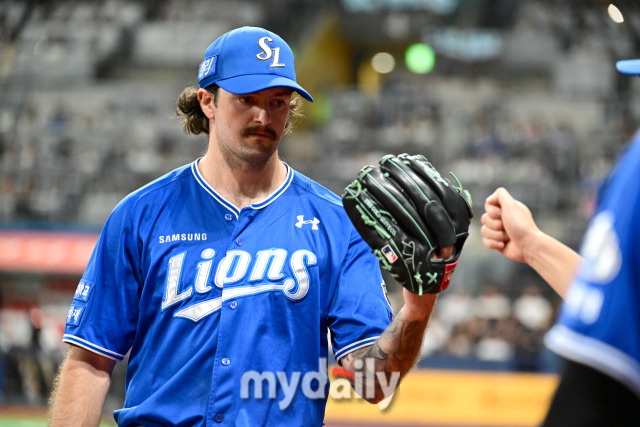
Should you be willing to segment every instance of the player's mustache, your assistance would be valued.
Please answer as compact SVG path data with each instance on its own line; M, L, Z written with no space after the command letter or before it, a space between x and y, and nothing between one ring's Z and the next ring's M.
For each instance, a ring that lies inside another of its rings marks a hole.
M251 133L264 133L268 135L273 139L277 138L277 133L271 128L267 126L263 127L264 126L251 126L246 128L242 131L242 135L245 136Z

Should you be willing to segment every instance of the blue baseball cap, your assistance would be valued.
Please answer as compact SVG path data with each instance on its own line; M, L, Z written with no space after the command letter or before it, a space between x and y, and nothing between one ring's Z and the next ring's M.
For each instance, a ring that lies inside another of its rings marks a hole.
M640 75L640 59L633 59L629 60L623 60L617 61L616 66L617 70L622 73L627 74L636 75Z
M224 90L237 95L248 94L274 87L287 87L292 89L309 101L313 102L311 95L296 82L293 52L287 43L280 37L274 33L262 28L245 26L225 33L213 42L205 52L204 59L199 68L198 81L201 88L206 88L215 83Z

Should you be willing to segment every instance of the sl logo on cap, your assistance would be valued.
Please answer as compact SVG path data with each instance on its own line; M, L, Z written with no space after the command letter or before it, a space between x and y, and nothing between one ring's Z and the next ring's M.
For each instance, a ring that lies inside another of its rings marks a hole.
M273 57L273 60L269 68L285 68L285 63L279 63L280 47L276 47L272 49L267 43L272 43L273 41L270 37L266 36L259 39L258 44L262 51L261 53L255 55L257 59L263 61L267 61Z

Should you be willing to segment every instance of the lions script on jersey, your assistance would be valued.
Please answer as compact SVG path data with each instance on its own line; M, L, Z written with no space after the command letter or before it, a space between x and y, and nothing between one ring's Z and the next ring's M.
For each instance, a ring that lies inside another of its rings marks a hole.
M377 260L350 222L337 196L289 167L284 185L263 202L238 210L215 192L199 174L196 162L179 168L128 196L116 207L106 223L78 289L68 315L64 340L116 360L122 360L130 349L124 408L114 414L119 425L252 425L257 419L274 425L322 425L328 388L326 369L328 350L327 327L336 359L356 349L373 343L389 323L392 317ZM320 374L283 408L284 388L311 371ZM260 373L250 385L255 388L241 397L242 377L248 372ZM277 375L277 383L265 381Z

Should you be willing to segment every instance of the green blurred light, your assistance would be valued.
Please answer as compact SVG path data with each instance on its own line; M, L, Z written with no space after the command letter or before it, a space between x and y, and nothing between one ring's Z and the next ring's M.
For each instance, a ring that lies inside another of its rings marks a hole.
M405 66L412 72L420 74L426 74L433 70L435 63L435 52L429 45L422 43L417 43L408 47L405 52Z

